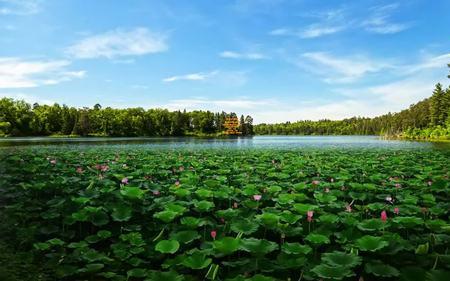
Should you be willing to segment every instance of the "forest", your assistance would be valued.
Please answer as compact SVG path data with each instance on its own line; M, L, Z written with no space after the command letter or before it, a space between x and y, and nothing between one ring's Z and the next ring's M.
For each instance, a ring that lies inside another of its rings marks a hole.
M410 106L409 108L396 113L388 113L384 115L373 118L356 117L340 120L299 121L274 124L259 124L254 127L255 134L262 135L377 135L392 136L411 139L450 139L450 86L445 89L442 84L437 83L433 92L432 96Z
M29 104L24 101L3 97L0 101L0 136L40 136L57 135L98 136L218 136L225 130L224 125L226 116L236 116L235 113L215 113L208 111L170 111L166 109L148 109L138 108L116 109L108 107L104 108L98 104L91 108L76 108L58 104L50 105ZM396 113L389 113L373 118L356 117L340 120L299 121L274 124L260 124L253 126L253 117L241 115L239 119L239 130L244 136L255 135L379 135L415 139L450 139L450 86L446 88L441 84L437 83L431 97L410 106L409 108Z
M36 103L32 105L20 100L15 100L3 97L0 101L0 135L19 136L46 136L51 135L100 136L184 136L188 135L199 136L213 136L218 135L224 130L223 126L226 116L236 116L236 113L215 113L208 111L170 111L166 109L152 109L146 110L142 108L115 109L109 107L103 108L98 103L92 108L83 108L79 109L58 104L50 105L40 105ZM241 116L239 129L243 135L253 135L253 118Z

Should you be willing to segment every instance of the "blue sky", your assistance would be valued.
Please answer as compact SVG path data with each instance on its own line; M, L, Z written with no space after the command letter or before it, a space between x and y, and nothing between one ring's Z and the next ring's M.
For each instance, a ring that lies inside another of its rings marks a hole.
M140 0L120 1L98 0L0 0L0 96L23 99L29 102L50 103L56 102L79 107L97 104L115 107L156 107L193 110L197 109L222 110L253 115L255 123L293 121L303 119L338 119L354 116L372 116L398 111L430 95L436 82L448 84L446 63L450 63L450 0L349 1L326 0L200 0L186 1L168 0L154 1Z

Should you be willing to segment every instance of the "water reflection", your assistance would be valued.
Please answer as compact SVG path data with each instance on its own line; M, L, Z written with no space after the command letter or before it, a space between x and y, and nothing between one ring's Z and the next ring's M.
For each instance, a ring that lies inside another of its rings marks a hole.
M416 148L420 149L423 148L450 149L450 143L429 142L425 142L398 140L386 140L376 136L256 136L255 137L221 138L170 137L159 138L157 137L149 138L145 137L133 138L116 138L102 137L80 138L60 138L42 137L8 138L0 139L0 147L39 146L124 146L142 146L147 148L156 147L181 148L294 148L309 147L364 148L396 148L401 149Z

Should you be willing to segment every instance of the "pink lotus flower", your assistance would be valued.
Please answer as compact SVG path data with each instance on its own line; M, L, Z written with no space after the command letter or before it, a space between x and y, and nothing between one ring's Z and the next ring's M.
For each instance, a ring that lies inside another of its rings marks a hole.
M50 159L50 163L54 165L58 162L57 161L56 159L52 159L51 161Z
M400 183L396 183L395 186L397 188L401 188L401 184Z
M394 212L397 216L399 213L399 208L397 207L394 208Z
M313 180L312 183L313 185L317 185L320 184L320 181L316 180Z
M386 222L388 217L387 216L386 210L385 212L384 209L381 213L381 220L384 222Z
M233 203L233 208L238 208L238 203L236 202Z
M330 191L331 190L327 187L327 189L326 187L324 191L326 192L324 193L329 193Z
M256 201L260 201L262 197L261 195L253 195L253 199Z
M123 184L128 184L129 182L128 177L127 179L126 177L122 179L121 182Z
M213 229L210 233L211 237L215 240L216 236L217 236L217 232L214 230Z
M184 169L184 166L180 166L179 169L179 171L184 171L185 167Z
M431 180L427 182L428 186L431 186L433 182Z
M84 171L82 167L77 167L76 171L78 174L82 174Z
M179 186L180 185L180 181L178 180L176 180L175 183L176 186Z
M334 182L334 178L331 178L330 181L331 182L333 183Z
M314 212L312 211L307 211L307 218L308 222L311 222L313 219Z
M160 191L156 190L154 192L153 190L153 195L158 196L160 195Z
M391 196L388 196L384 199L388 202L391 203L393 200Z
M352 212L352 208L351 205L346 205L346 211L348 212Z

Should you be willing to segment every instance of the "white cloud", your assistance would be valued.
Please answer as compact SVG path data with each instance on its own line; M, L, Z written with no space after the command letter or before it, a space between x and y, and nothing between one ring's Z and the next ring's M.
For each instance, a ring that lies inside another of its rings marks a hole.
M192 98L188 99L182 99L172 100L168 103L163 106L173 110L199 110L222 111L228 111L226 112L252 109L273 104L273 100L254 100L245 98L227 99L219 99L197 98Z
M344 30L347 28L347 24L344 20L344 9L334 9L336 10L331 10L305 14L304 17L313 18L316 22L310 24L303 28L294 29L286 28L280 28L270 31L269 34L275 36L292 36L301 38L306 39L311 38L315 38L336 33Z
M163 82L173 82L182 80L193 81L203 81L216 75L220 72L218 71L213 71L209 72L202 72L187 74L174 76L168 77L163 79Z
M390 20L392 12L396 10L399 6L398 3L394 3L386 5L374 7L371 9L372 13L367 20L362 21L362 25L367 31L382 34L391 34L400 32L407 29L411 27L411 23L399 23L391 22Z
M22 100L30 104L38 103L41 105L51 105L55 103L55 101L43 98L38 97L36 96L23 93L4 93L0 92L0 98L6 97L7 98L12 98L15 100Z
M69 71L65 68L70 65L70 61L60 60L36 61L28 61L18 58L0 58L0 88L28 88L46 85L58 84L58 83L84 77L86 72L84 71Z
M41 11L41 0L0 0L0 15L16 15L23 16L28 15L35 14Z
M299 37L304 38L314 38L339 32L340 31L344 30L345 26L330 26L315 24L309 26L304 30L299 33Z
M239 59L256 60L260 60L268 58L264 55L260 53L241 53L230 51L224 51L219 54L220 57L234 59Z
M152 32L145 28L136 28L132 30L126 30L118 29L101 34L91 36L83 39L79 42L69 47L66 51L69 55L82 59L87 59L103 57L110 59L125 56L135 56L162 52L167 50L166 35Z
M377 72L383 69L391 67L390 65L382 62L376 62L361 56L357 56L345 58L340 58L324 52L310 52L302 54L302 58L295 63L301 67L311 72L324 76L324 81L330 83L345 83L352 82L360 78L369 73Z

